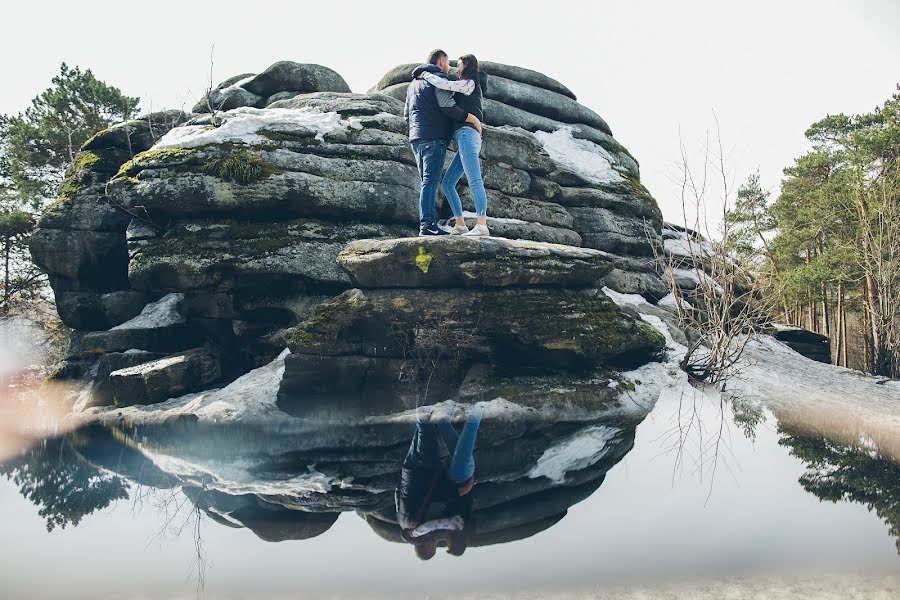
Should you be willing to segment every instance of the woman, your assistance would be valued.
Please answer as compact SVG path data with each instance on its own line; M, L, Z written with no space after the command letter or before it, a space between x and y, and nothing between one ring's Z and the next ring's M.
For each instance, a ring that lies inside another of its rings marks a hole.
M481 124L483 118L482 97L486 82L481 82L478 60L474 55L468 54L459 58L457 69L458 81L451 81L430 73L424 75L425 79L435 87L455 92L456 111L446 113L453 118L453 136L458 148L456 156L444 176L441 185L442 194L447 198L455 218L455 226L451 229L451 234L471 236L490 236L486 221L487 197L481 172L479 153L482 141ZM465 223L461 201L456 186L464 173L474 199L476 215L476 224L470 231ZM471 115L477 118L475 124L466 118Z
M474 405L468 411L462 431L457 433L448 414L432 418L432 414L417 405L416 412L416 428L407 454L401 463L401 478L395 493L397 521L401 529L401 537L407 542L414 545L416 554L420 559L427 560L433 557L439 545L446 545L451 554L460 555L465 551L467 534L471 530L472 492L475 481L474 447L482 415L482 406ZM443 459L439 445L442 441L449 455L448 460Z

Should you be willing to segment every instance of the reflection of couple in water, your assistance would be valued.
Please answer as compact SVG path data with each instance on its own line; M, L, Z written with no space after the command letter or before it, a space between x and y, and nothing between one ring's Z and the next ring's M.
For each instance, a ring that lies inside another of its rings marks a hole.
M416 407L416 427L409 450L402 463L401 478L396 493L397 518L405 541L414 545L417 557L426 560L433 558L439 545L445 546L450 554L460 556L465 551L471 523L472 502L475 477L474 447L482 415L481 406L468 406L462 431L458 434L448 414L435 412L433 407Z

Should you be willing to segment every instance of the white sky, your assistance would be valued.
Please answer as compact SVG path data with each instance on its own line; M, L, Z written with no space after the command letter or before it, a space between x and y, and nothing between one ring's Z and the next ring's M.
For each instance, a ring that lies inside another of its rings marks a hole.
M680 215L679 185L672 181L680 163L679 132L694 156L705 133L714 128L713 109L719 117L732 177L738 184L759 166L765 186L777 189L782 169L807 148L803 133L810 123L829 113L868 111L891 95L900 77L900 0L758 0L754 2L650 0L578 2L564 0L432 3L403 1L281 2L120 2L101 1L62 3L33 0L8 2L0 28L3 79L0 113L17 112L49 84L61 61L93 70L97 76L142 99L142 108L190 107L206 85L211 47L215 45L215 81L237 73L259 71L280 59L324 64L340 72L355 92L366 91L393 65L421 60L429 49L440 46L453 56L471 52L479 58L537 69L561 81L609 122L615 135L641 162L643 181L658 200L667 219Z

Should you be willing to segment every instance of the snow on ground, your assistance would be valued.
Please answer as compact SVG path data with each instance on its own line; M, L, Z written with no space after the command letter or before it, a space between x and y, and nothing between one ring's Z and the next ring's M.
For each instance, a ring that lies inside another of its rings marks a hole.
M564 126L551 133L539 131L533 134L555 162L580 174L592 181L599 183L612 183L625 180L613 167L614 159L604 148L587 140L573 138L573 128L569 126Z
M322 112L314 108L306 107L295 109L260 109L248 107L242 107L233 110L222 112L217 116L223 121L219 127L211 127L207 125L189 125L173 128L154 145L152 149L181 148L194 148L212 144L219 144L229 142L251 144L267 143L269 140L257 132L263 129L283 131L312 130L321 141L325 134L340 128L361 128L358 118L342 119L337 112Z
M760 402L769 407L779 420L814 429L823 434L847 441L858 441L862 438L868 438L883 452L900 460L900 386L860 372L807 359L784 344L769 336L763 336L758 340L749 342L741 361L739 374L728 382L730 393L743 401Z
M528 473L528 478L546 477L555 483L563 484L568 472L584 469L598 462L608 451L607 443L615 437L621 430L617 428L600 425L588 427L563 440L558 445L547 448Z
M112 328L114 330L137 329L154 329L184 323L185 319L180 310L180 306L185 297L183 293L170 293L154 303L147 304L139 315L126 322Z

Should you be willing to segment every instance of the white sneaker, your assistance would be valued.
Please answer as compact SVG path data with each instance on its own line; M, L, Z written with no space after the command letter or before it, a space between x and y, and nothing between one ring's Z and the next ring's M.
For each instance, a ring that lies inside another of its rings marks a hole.
M485 225L477 224L471 229L462 235L466 236L479 237L489 237L490 235L489 228Z
M454 226L447 229L451 235L463 235L467 234L470 230L465 223L461 224L456 223Z

